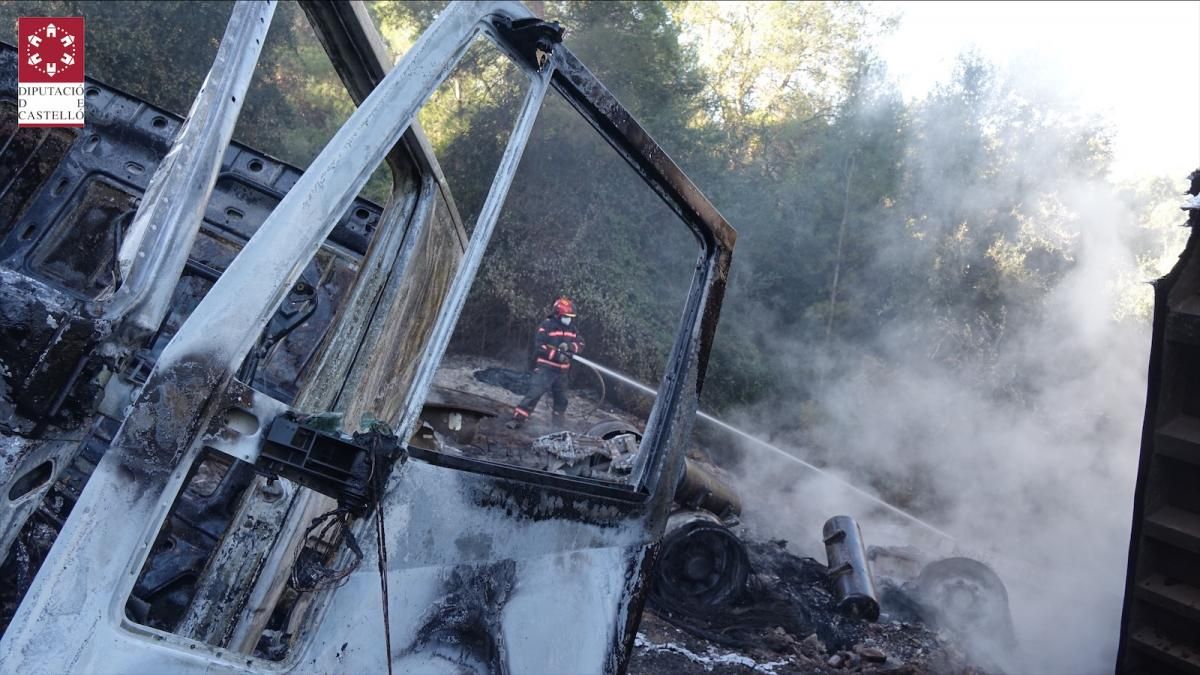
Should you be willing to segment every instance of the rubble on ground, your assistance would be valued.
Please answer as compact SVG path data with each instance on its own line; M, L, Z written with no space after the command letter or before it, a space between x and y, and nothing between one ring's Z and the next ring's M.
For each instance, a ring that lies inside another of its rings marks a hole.
M715 607L683 607L652 591L635 640L629 674L638 675L665 673L693 674L796 673L985 674L962 650L959 637L949 630L936 630L923 619L920 606L898 583L884 585L883 613L876 622L838 614L824 563L793 554L782 541L756 541L753 533L739 527L738 534L746 544L751 569L745 593L735 601ZM480 421L476 443L456 450L483 459L546 470L546 457L556 455L542 446L570 455L584 439L563 434L552 422L548 402L544 400L522 430L515 433L502 428L523 388L522 373L476 357L448 357L437 373L435 385L497 401L496 417ZM579 433L602 422L621 421L640 429L644 421L598 399L595 392L573 389L566 419L566 429ZM703 462L705 453L694 447L688 457ZM596 446L597 455L611 450Z
M881 673L919 675L949 673L983 675L955 645L950 635L935 631L915 620L903 620L885 612L876 623L838 615L823 563L789 553L783 541L747 542L752 571L745 598L728 606L699 612L675 611L651 603L643 615L629 672L634 675L669 672L682 674L817 673Z

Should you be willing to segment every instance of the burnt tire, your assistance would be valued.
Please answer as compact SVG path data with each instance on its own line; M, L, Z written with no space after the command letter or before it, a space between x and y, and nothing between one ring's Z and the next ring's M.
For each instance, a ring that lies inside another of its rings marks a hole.
M928 616L935 625L971 635L989 635L1001 645L1015 645L1016 641L1006 587L1001 579L988 565L970 558L953 557L932 562L925 566L916 580L916 596Z
M585 435L606 440L610 440L618 436L626 434L630 434L634 435L640 444L643 435L641 431L631 424L620 420L611 420L609 421L601 422L588 429Z
M654 584L652 594L660 604L678 608L713 608L728 605L743 595L750 570L749 559L744 545L730 530L709 514L696 512L678 512L672 516L662 542L662 551L654 573Z

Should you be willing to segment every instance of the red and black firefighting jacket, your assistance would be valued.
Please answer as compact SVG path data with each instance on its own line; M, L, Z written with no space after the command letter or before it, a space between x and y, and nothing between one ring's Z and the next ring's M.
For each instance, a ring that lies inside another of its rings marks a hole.
M535 366L552 368L565 372L569 370L572 356L581 352L584 346L584 340L575 327L563 325L560 320L554 317L547 317L540 325L535 336ZM565 355L560 352L559 346L565 344L567 347Z

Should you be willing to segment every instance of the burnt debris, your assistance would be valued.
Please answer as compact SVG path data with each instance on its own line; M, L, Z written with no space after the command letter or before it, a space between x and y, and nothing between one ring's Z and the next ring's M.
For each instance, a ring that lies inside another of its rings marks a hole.
M871 673L981 673L1003 671L979 667L977 659L958 646L958 641L924 620L918 610L905 615L886 604L878 622L872 622L840 612L828 567L814 559L790 553L784 541L750 542L744 544L751 570L742 594L725 602L713 604L664 601L664 594L655 589L640 629L638 644L629 672L634 675L667 672L683 674L776 672L829 673L848 671Z
M383 425L374 425L369 431L357 433L348 438L340 434L327 431L320 424L309 422L313 417L286 413L273 420L261 449L258 468L273 478L281 477L336 499L339 506L358 518L374 507L380 497L371 479L377 474L389 475L397 461L402 462L406 455L398 439Z

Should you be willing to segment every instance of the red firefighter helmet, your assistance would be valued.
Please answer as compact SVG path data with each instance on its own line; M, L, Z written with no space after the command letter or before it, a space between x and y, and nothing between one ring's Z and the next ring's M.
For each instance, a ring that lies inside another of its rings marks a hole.
M556 317L574 317L576 316L574 304L568 297L562 296L553 304L553 310Z

